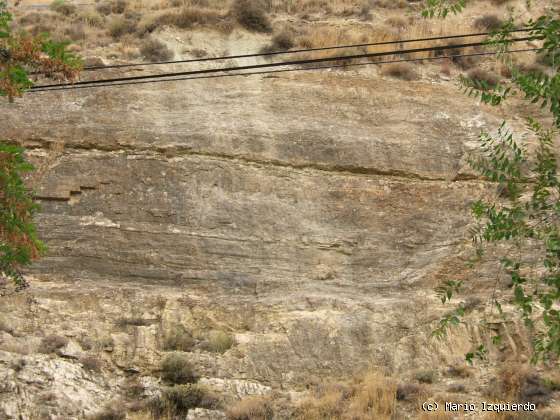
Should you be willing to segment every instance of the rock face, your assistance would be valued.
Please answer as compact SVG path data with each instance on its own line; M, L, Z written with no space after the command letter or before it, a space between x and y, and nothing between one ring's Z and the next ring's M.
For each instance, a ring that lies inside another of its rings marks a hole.
M43 209L37 221L50 252L32 268L33 288L25 294L11 298L10 324L36 338L53 332L91 342L103 364L98 383L85 378L75 381L73 369L54 366L79 363L71 359L31 359L39 366L38 379L57 368L89 396L58 395L61 419L100 409L109 389L116 396L129 375L153 375L162 356L164 335L180 324L197 338L212 329L227 331L237 343L222 354L195 347L190 356L204 380L236 398L278 390L302 390L309 377L344 376L376 366L398 374L425 366L437 367L470 349L466 338L451 345L430 341L429 334L442 309L431 292L438 280L466 274L464 257L470 203L491 188L468 173L464 159L481 129L497 127L500 118L459 94L453 85L384 80L343 72L260 78L226 79L30 94L13 105L1 104L0 137L23 142L38 165L37 190ZM23 389L48 388L9 369L6 352L0 352L0 372L12 372L10 381ZM0 393L0 405L9 417L15 411ZM141 319L143 325L116 326L121 319ZM24 394L27 416L38 403ZM27 305L16 304L26 296Z

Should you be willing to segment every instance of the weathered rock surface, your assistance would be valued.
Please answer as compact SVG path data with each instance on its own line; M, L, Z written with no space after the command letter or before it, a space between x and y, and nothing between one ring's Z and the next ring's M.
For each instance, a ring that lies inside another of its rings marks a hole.
M226 331L235 337L236 345L221 355L196 348L189 354L204 382L236 398L278 390L299 391L310 377L351 375L373 365L400 373L424 366L441 367L471 348L467 338L452 344L432 342L428 333L441 312L431 288L447 276L465 276L464 253L470 203L492 188L467 172L465 158L481 128L497 127L500 117L459 94L453 85L397 82L341 73L169 83L133 87L30 94L13 106L0 104L0 137L24 142L39 167L38 195L43 209L37 221L50 252L33 267L33 289L13 298L4 311L18 332L37 337L53 332L94 342L93 351L104 363L96 381L77 372L78 360L31 359L38 369L34 379L27 380L7 367L9 357L2 351L0 371L20 393L19 407L37 407L33 390L62 386L57 402L67 419L102 407L108 393L119 395L126 377L156 374L165 334L180 324L199 337L212 328ZM116 325L121 318L141 318L145 324L118 329ZM0 405L9 417L18 410L2 392Z

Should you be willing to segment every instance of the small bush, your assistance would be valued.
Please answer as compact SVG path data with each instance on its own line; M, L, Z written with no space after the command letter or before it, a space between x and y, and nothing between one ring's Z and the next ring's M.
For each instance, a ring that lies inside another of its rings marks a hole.
M546 52L544 53L537 54L536 63L543 66L555 68L556 67L560 64L560 53L557 52L555 53Z
M468 78L474 81L483 82L487 88L492 88L496 86L499 82L499 77L496 73L478 68L472 70L468 72Z
M178 326L173 329L170 333L168 333L164 340L164 350L170 351L171 350L183 351L186 352L192 350L195 342L191 334L182 327Z
M436 379L436 372L432 370L422 370L415 373L414 378L419 382L428 384L432 384Z
M153 416L160 419L165 414L175 416L186 415L190 409L199 407L209 409L218 407L218 399L204 387L194 384L186 384L182 385L178 385L162 389L160 397L154 399L149 402L149 406Z
M306 399L296 408L295 418L300 420L317 419L337 419L341 418L362 419L392 418L394 414L397 387L389 380L378 373L372 372L359 381L354 381L350 384L346 383L324 384L319 387L312 397Z
M154 39L148 39L141 44L140 51L141 55L151 62L166 61L171 60L174 56L173 52L169 49L166 45L159 41Z
M456 56L452 58L453 62L460 68L464 70L470 69L470 68L474 67L477 63L476 59L475 58L471 56L461 57Z
M198 58L206 57L208 54L206 50L202 49L195 48L188 51L189 52L195 57Z
M521 402L531 402L538 406L547 406L553 397L553 389L549 388L543 379L535 374L530 374L526 376L521 384L518 397Z
M523 403L530 402L538 406L544 406L548 404L553 396L553 391L540 376L530 371L528 366L516 362L506 364L501 368L496 379L492 381L489 391L489 395L494 398L498 398L502 399L506 398L515 400Z
M402 401L411 401L418 398L422 394L422 389L419 385L411 383L405 384L399 384L397 387L396 396L397 400Z
M453 393L463 393L467 390L466 389L465 385L461 384L452 384L448 386L447 391Z
M46 354L55 353L55 352L68 344L68 339L64 337L57 335L50 335L43 338L39 347L39 352Z
M495 15L485 15L478 18L474 21L474 26L479 29L483 30L487 30L491 31L499 29L503 25L503 21Z
M80 362L85 370L92 372L99 372L101 371L102 363L100 359L94 356L88 355L90 356L85 356L80 359Z
M257 396L252 396L239 401L229 408L226 413L228 420L270 420L274 417L274 413L270 399L265 397Z
M393 16L386 19L385 22L386 25L399 29L403 29L407 27L407 21L403 18L399 16Z
M108 15L112 13L121 14L125 12L128 7L128 2L125 0L117 0L115 1L104 1L98 4L96 7L97 12L103 15Z
M160 16L153 22L157 25L171 25L183 29L189 29L197 25L216 25L223 17L217 12L213 10L200 8L188 7L184 7L179 12L171 11Z
M124 318L119 318L115 323L117 327L121 328L125 328L129 326L145 326L150 325L150 321L143 319L139 317L128 317Z
M125 12L128 6L128 4L127 0L117 0L112 2L112 12L117 14L121 14Z
M284 31L273 37L270 44L262 48L260 52L267 53L281 51L285 51L289 50L294 47L295 44L293 36L289 33Z
M258 0L235 0L232 7L232 13L233 15L241 26L250 31L259 32L271 32L271 25L268 17L263 10L262 6Z
M110 2L109 1L105 1L100 3L96 6L96 11L102 15L106 16L112 13L112 6Z
M196 382L198 378L193 369L193 368L186 355L179 353L172 353L164 359L161 365L161 376L163 380L173 384L187 384Z
M83 24L81 24L77 23L65 28L64 33L67 38L73 41L78 41L86 39L86 35Z
M411 81L412 80L417 80L419 76L414 68L411 64L407 63L396 63L392 64L388 64L382 68L382 74L403 80Z
M121 408L119 409L111 407L107 407L93 416L89 417L90 420L122 420L126 419L126 412Z
M450 376L463 378L467 378L471 376L472 374L472 369L467 366L463 364L457 364L452 366L447 370L447 374Z
M118 17L110 21L109 27L109 33L112 37L116 39L121 37L125 35L134 33L137 29L137 22L131 19L127 19L123 17Z
M536 63L533 63L529 64L522 64L518 66L518 70L524 73L528 73L537 75L542 74L546 74L546 69L542 66ZM511 76L511 71L510 73L510 78Z
M63 15L68 16L73 15L76 11L77 9L75 5L67 3L66 1L62 0L55 0L50 4L49 8L54 11Z
M234 345L234 339L230 335L225 332L220 330L210 331L205 348L209 351L217 353L224 353Z

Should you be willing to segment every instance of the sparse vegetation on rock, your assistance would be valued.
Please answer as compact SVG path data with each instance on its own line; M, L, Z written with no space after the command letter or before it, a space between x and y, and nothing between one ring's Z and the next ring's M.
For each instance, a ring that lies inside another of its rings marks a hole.
M161 375L162 379L172 384L184 384L195 383L199 376L196 374L192 365L187 356L183 353L175 352L166 356L162 362L161 367Z
M258 32L270 32L272 28L268 17L264 11L260 0L234 0L232 8L232 12L239 24L247 30Z
M178 351L186 352L192 350L195 344L195 341L191 334L181 326L174 326L166 335L164 341L164 350L169 351L173 350Z
M382 70L382 74L396 78L408 81L417 80L419 77L413 65L406 63L395 63L393 64L388 64L383 66Z
M209 351L217 353L223 353L232 347L235 343L234 339L229 334L224 331L220 330L212 330L208 335L207 340L205 344L205 348Z
M172 59L174 54L167 46L160 41L151 38L142 42L140 52L147 60L153 62L164 61L168 61Z
M192 408L203 408L210 409L215 408L219 405L219 401L215 395L206 388L197 384L184 384L170 387L166 387L161 390L161 396L157 398L153 399L149 402L149 408L151 412L156 418L160 418L165 415L170 416L175 416L186 415Z
M259 396L251 396L243 399L237 402L227 409L227 416L228 420L272 420L274 416L273 406L269 397Z
M68 338L58 335L48 335L42 339L41 344L39 348L39 352L46 354L55 353L55 352L68 344Z

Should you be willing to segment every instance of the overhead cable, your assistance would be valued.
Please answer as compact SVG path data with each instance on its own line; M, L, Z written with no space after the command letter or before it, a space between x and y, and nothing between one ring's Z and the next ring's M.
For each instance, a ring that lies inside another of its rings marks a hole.
M248 70L253 70L267 68L304 65L333 61L343 61L387 56L391 55L417 53L422 52L433 52L481 46L486 45L486 43L472 43L418 48L403 50L397 50L341 56L327 57L320 58L269 63L209 69L203 69L187 71L168 73L126 77L122 78L103 79L70 83L33 86L30 91L41 89L58 87L88 85L92 85L125 81L131 81L195 75L218 73L225 73L233 71ZM519 42L532 39L526 37L509 40L512 42Z
M187 77L152 80L146 80L127 82L104 84L73 86L67 86L55 88L41 89L37 89L30 91L31 93L68 90L109 87L116 87L143 84L206 79L260 75L275 73L280 73L319 70L329 69L388 64L392 63L411 62L426 61L446 59L454 59L464 57L469 57L493 55L499 54L496 52L481 52L468 54L418 58L381 61L377 62L335 64L322 66L297 68L239 73L229 73L216 75ZM512 50L507 52L507 54L539 51L539 48Z
M378 46L430 41L453 39L474 37L491 35L494 32L482 32L478 33L460 34L442 36L399 40L372 42L373 43L352 44L333 46L302 49L288 50L253 53L214 57L178 60L132 63L108 65L88 66L81 69L85 71L133 67L140 67L158 65L191 63L217 61L232 59L236 59L262 57L300 53L333 50ZM522 32L527 32L532 29L515 29L507 32L509 33Z

